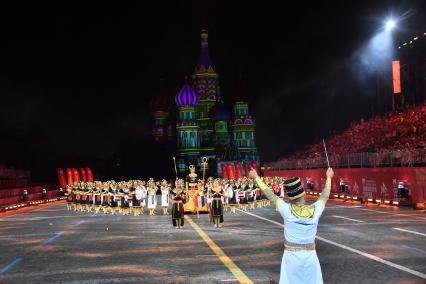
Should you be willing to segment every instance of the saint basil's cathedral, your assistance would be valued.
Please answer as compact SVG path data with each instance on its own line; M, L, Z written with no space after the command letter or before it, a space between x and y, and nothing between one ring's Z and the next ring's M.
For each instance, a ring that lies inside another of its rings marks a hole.
M255 122L249 111L249 105L244 95L235 95L236 99L233 105L233 113L229 111L225 105L220 92L219 76L209 54L208 43L208 34L207 30L201 30L201 51L199 61L191 78L192 84L185 83L175 96L174 101L178 110L178 114L176 119L171 118L172 107L167 96L159 96L153 104L153 135L157 141L168 139L177 139L176 160L176 168L179 173L187 173L190 164L195 164L201 167L203 157L208 157L207 169L211 175L227 178L235 178L248 175L250 165L257 169L259 162L259 158L255 141Z

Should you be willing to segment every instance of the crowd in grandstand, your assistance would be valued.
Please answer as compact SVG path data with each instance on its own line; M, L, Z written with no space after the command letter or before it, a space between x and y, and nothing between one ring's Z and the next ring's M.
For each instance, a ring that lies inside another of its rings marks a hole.
M325 140L327 148L333 159L338 164L351 153L374 153L374 161L382 161L386 159L395 159L406 165L411 165L420 159L424 161L424 155L426 147L426 103L418 106L407 108L402 111L390 113L383 117L376 117L366 120L362 119L357 122L353 122L343 133L332 136ZM323 161L324 153L323 143L321 141L310 146L281 161L291 161L303 163L304 168L310 160L314 165L316 160ZM371 154L368 158L372 158Z

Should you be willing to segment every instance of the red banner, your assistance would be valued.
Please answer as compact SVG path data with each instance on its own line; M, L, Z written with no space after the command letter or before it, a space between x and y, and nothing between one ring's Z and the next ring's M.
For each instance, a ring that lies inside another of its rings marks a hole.
M398 60L394 60L396 61L392 61L393 80L393 92L394 94L401 93L401 89L400 70L400 61Z
M378 199L392 200L397 199L397 190L398 182L402 181L408 186L410 195L410 203L420 203L425 201L426 193L426 167L400 167L398 168L360 168L338 169L333 169L335 174L332 183L332 193L339 193L339 184L341 177L348 186L348 195ZM309 177L314 182L314 191L321 192L325 183L325 169L311 169L307 170L264 170L264 176L281 176L286 178L297 177L301 178L306 190L307 186L306 182Z

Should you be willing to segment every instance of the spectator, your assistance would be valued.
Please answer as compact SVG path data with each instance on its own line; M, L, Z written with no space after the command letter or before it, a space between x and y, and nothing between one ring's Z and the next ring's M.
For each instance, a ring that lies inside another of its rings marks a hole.
M22 201L25 202L27 201L28 197L28 191L25 189L23 192Z

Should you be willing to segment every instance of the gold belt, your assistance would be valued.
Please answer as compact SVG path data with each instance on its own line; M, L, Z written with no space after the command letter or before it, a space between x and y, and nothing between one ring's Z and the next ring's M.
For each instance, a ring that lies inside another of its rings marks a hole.
M182 203L182 201L173 201L173 203Z
M284 244L285 250L292 251L310 250L316 250L315 243L303 244L292 243L287 241L284 241Z
M213 200L221 200L221 198L213 198Z

